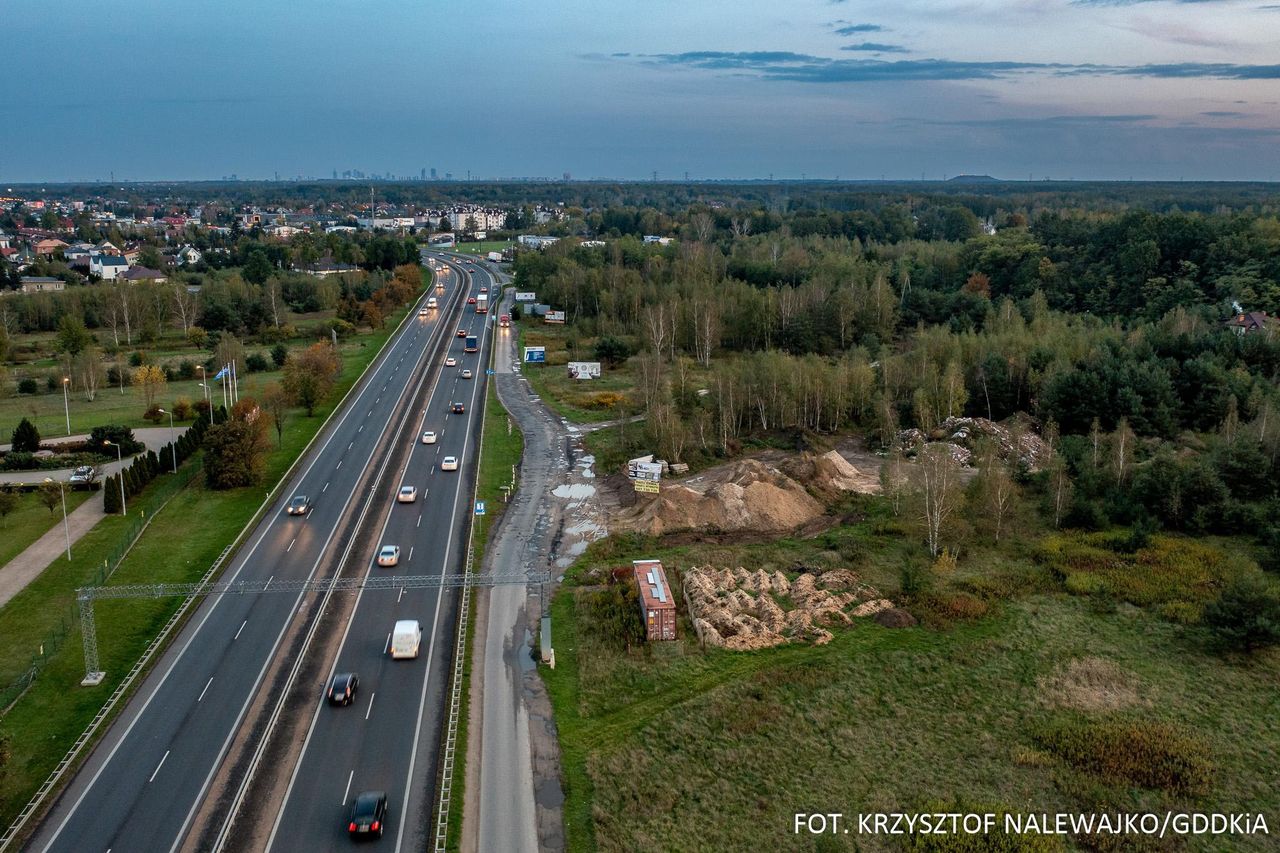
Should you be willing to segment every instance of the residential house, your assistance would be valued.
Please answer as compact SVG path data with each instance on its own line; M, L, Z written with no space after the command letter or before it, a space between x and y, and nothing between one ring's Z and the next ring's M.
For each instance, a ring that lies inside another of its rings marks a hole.
M64 291L66 284L62 279L52 277L34 276L22 276L20 280L21 292L26 293L33 293L59 291Z
M197 265L204 259L202 253L192 245L186 244L179 249L176 255L176 264L180 266Z
M156 283L163 283L167 280L167 276L162 272L144 267L138 266L132 266L123 272L117 275L117 279L132 282L150 281Z
M105 255L118 256L122 257L123 253L121 249L108 240L104 240L97 244L94 248L97 253Z
M111 281L117 278L129 268L128 262L121 256L101 254L95 254L90 257L89 270L90 274L99 276L102 280Z
M1225 326L1241 336L1248 334L1262 333L1269 334L1275 330L1275 318L1270 317L1264 312L1240 312L1225 322Z
M6 249L11 247L10 237L2 230L0 230L0 249Z
M60 252L69 245L65 242L56 238L42 239L35 243L34 248L35 253L40 256L52 256Z

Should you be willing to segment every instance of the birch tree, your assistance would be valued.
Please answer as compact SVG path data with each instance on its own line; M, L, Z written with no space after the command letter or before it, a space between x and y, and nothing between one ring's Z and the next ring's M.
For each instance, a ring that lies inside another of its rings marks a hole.
M917 457L917 467L919 506L919 517L924 529L926 542L931 556L936 558L942 550L942 541L951 519L963 503L963 495L960 487L959 466L945 444L928 444L923 447Z
M188 290L186 285L180 284L175 284L171 287L173 300L173 316L181 327L184 339L197 318L197 296Z

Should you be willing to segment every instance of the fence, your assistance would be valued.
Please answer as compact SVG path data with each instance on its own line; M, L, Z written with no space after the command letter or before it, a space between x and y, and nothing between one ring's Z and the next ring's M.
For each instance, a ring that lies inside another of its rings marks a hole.
M102 585L118 568L156 514L202 470L202 457L197 456L182 467L176 475L166 475L156 479L145 498L150 511L140 506L111 550L83 585ZM72 602L55 627L41 642L28 667L7 685L0 689L0 716L6 713L21 697L60 649L79 621L76 603Z

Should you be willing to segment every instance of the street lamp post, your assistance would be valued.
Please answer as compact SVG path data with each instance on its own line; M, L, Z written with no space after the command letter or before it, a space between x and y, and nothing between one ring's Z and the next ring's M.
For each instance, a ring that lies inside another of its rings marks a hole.
M173 473L176 473L176 450L174 428L173 413L162 408L157 411L163 414L168 414L170 421L170 436L171 440L170 444L171 456L173 463Z
M203 365L197 365L196 369L200 371L201 379L200 386L203 390L205 400L210 416L210 422L213 423L213 411L209 394L208 379Z
M63 380L64 400L64 409L66 416L66 428L68 437L71 433L71 429L69 415L69 395L68 391L69 381L69 377L64 376Z
M116 446L118 455L118 461L120 464L120 470L118 471L120 487L122 515L127 515L127 507L123 482L122 448L119 444L108 440L104 440L104 445L112 446Z
M69 527L65 499L65 490L62 481L55 481L50 478L45 478L44 482L47 484L57 482L60 492L64 522L64 533L66 541L66 554L69 561L72 559L71 546L71 541L69 535Z

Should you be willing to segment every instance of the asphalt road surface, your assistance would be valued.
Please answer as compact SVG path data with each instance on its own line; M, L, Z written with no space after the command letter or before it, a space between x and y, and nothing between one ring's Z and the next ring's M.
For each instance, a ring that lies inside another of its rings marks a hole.
M215 596L203 602L34 834L26 849L45 851L167 851L177 849L271 657L302 598L300 593ZM297 580L313 578L318 568L330 558L335 533L366 491L365 473L384 452L384 436L416 382L433 334L453 334L451 313L443 308L422 319L415 315L396 333L296 471L223 576L227 580ZM383 598L361 608L361 620L352 627L347 649L362 663L365 704L375 691L383 694L364 734L339 752L344 733L323 744L337 764L325 761L308 783L343 777L298 820L317 821L317 826L292 826L278 849L324 849L324 845L291 846L308 832L335 842L341 824L346 777L356 766L351 757L372 748L405 751L377 760L407 765L424 727L425 672L432 655L388 669L387 677L364 655L379 652L397 611L419 615L428 631L441 608L436 595L419 593L396 603ZM401 571L441 571L455 516L447 495L461 477L434 471L435 452L415 453L410 479L435 493L430 501L398 507L388 532L403 548ZM440 429L449 395L475 394L481 382L456 384L446 370L427 416ZM443 427L449 453L474 453L465 440L472 409L456 417ZM396 791L391 819L396 831L405 806L406 778L386 778L386 788ZM315 506L308 517L288 517L283 509L294 494L311 495ZM469 281L455 273L446 278L447 296ZM461 324L478 328L477 318L464 303ZM364 706L346 709L348 718L365 717ZM377 543L357 543L371 558ZM371 770L369 783L384 779Z
M357 672L361 684L354 704L332 708L318 695L302 754L290 781L284 807L276 819L267 850L305 853L349 848L345 817L355 795L367 789L387 792L389 812L385 834L394 851L427 849L433 812L438 749L451 668L458 591L454 589L403 589L361 593L331 672ZM485 330L496 323L496 314L477 315L473 305L466 305L458 328L478 336L479 352L464 354L464 338L454 337L446 355L457 359L457 367L446 367L426 403L416 435L430 429L438 435L435 445L416 440L398 482L418 487L418 500L392 506L377 542L368 543L368 573L380 576L451 574L461 572L466 543L464 537L473 493L475 456L492 338ZM424 631L418 658L393 660L388 653L392 629L397 620L418 620ZM390 568L375 566L375 549L383 544L400 546L400 565ZM487 272L472 267L472 296L493 285ZM439 463L449 455L464 461L457 471L443 471ZM449 414L451 403L464 404L465 414ZM471 379L461 378L463 368L472 371Z

